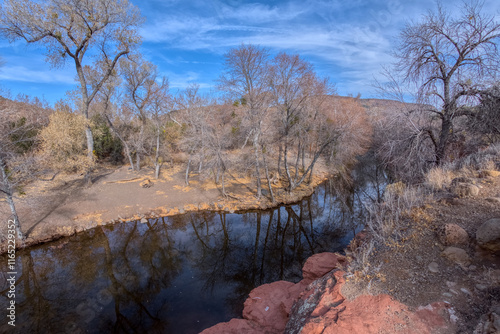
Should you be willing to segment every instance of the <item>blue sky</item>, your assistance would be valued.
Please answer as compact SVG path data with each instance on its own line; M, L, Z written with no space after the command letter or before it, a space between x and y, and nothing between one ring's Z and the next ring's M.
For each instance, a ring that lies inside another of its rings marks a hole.
M431 0L412 1L392 0L384 1L344 0L267 1L219 0L129 0L138 7L147 20L140 30L143 40L140 50L147 59L158 65L161 73L168 77L173 90L181 89L192 83L197 83L206 91L211 89L222 68L223 55L226 51L243 43L250 43L269 48L272 54L284 51L294 54L299 54L312 63L320 76L327 76L334 82L340 95L361 93L362 97L376 97L376 91L372 86L374 79L380 77L381 66L392 63L390 51L400 30L408 20L418 20L429 9L435 9L435 2ZM19 41L13 44L0 39L0 55L5 63L0 68L0 87L4 90L10 90L12 96L22 93L45 98L52 103L65 96L65 92L74 88L75 71L70 62L63 68L53 69L45 61L42 50ZM495 0L485 0L484 11L499 17L499 6ZM443 1L443 5L453 11L457 11L460 1Z

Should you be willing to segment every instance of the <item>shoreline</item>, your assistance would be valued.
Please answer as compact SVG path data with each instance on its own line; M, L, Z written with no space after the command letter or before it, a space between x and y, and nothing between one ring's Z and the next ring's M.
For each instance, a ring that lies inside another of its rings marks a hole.
M309 184L304 184L295 189L293 193L289 194L277 187L272 189L275 193L275 202L273 203L264 195L258 200L254 195L234 196L223 197L219 194L215 198L212 193L209 201L196 201L196 195L194 200L185 202L178 205L165 205L148 207L133 213L129 209L131 205L120 205L106 210L84 211L77 211L73 217L57 224L45 223L49 228L43 230L43 226L37 227L38 223L27 230L28 235L24 241L16 240L16 250L18 251L51 242L102 226L116 224L130 221L156 219L196 212L208 211L215 212L236 213L240 211L261 210L266 210L278 207L282 205L292 205L312 195L319 186L336 175L332 172L318 171ZM7 240L3 240L0 244L0 255L7 253ZM148 174L134 178L135 184L148 178ZM100 181L101 184L112 183L119 183L125 181ZM180 185L173 185L170 190L179 189ZM204 190L195 188L194 192L198 194ZM154 181L159 184L165 181L160 179ZM97 188L98 182L88 189ZM248 183L242 185L248 188ZM184 186L183 191L190 186ZM157 189L156 193L163 192ZM193 183L198 181L190 181ZM132 183L126 180L127 183Z

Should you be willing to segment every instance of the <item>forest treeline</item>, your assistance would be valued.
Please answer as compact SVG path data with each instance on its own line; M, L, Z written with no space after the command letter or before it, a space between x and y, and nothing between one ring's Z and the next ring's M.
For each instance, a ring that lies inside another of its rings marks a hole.
M93 171L102 163L128 164L135 172L147 166L154 169L156 178L161 178L162 169L183 163L187 185L193 173L217 183L223 196L227 179L237 174L252 177L256 198L264 196L275 202L273 184L278 184L289 193L310 179L319 163L328 164L335 170L343 170L371 146L394 177L409 182L420 182L428 170L498 142L500 133L499 50L500 25L493 16L483 13L481 1L465 2L458 14L451 14L441 4L418 21L410 22L402 29L393 53L396 63L385 69L385 78L378 85L380 92L392 101L370 101L336 96L334 87L327 79L319 77L311 64L299 55L282 52L274 54L262 47L246 43L228 50L223 57L223 68L210 93L202 93L196 83L182 91L172 91L157 67L142 56L139 47L141 40L138 29L144 21L138 9L126 0L72 0L70 5L60 0L45 1L5 0L0 7L0 34L11 42L20 40L43 47L51 66L67 65L74 68L78 86L53 106L24 97L12 104L2 99L0 144L1 190L5 194L16 222L14 195L17 186L49 171L79 173L91 184Z
M177 93L169 90L167 78L160 77L155 65L138 57L123 59L89 105L89 119L82 116L78 98L72 98L78 92L69 92L68 97L49 107L41 101L22 96L13 104L4 99L3 118L6 137L4 147L10 144L10 163L22 166L26 174L35 175L40 171L83 173L98 167L99 163L128 164L132 170L139 171L145 167L154 168L156 178L161 178L161 169L180 163L185 165L185 181L188 185L191 172L211 179L220 186L225 196L225 179L231 174L251 176L254 180L256 197L260 198L264 187L268 197L274 201L272 184L281 179L289 192L311 178L318 160L332 164L338 169L353 163L355 156L367 150L371 136L371 128L366 111L359 99L336 96L333 88L326 79L318 78L311 64L297 55L279 54L272 59L266 49L252 45L242 45L225 53L225 69L217 82L217 91L212 94L201 94L197 84ZM91 128L93 143L93 159L88 159L85 127Z

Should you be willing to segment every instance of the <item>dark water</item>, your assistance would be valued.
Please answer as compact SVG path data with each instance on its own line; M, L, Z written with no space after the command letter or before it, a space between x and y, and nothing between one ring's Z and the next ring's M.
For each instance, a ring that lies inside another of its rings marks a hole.
M296 204L269 210L230 214L207 212L150 220L148 224L132 222L97 228L65 239L17 252L16 311L16 328L7 325L7 259L0 256L0 268L2 272L0 301L1 315L0 332L36 333L197 333L219 322L241 316L243 303L251 289L262 284L282 279L295 282L301 280L301 268L306 258L317 252L342 250L363 226L363 203L377 197L379 183L366 177L374 175L370 166L354 171L355 184L332 180L320 186L312 196Z

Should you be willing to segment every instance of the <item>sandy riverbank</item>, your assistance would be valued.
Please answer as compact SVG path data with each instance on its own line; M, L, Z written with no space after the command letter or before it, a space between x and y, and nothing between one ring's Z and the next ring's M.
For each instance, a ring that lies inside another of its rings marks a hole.
M169 216L202 210L208 210L232 212L240 210L265 209L285 203L293 203L312 194L315 187L332 176L325 167L319 166L310 184L302 184L290 194L283 190L282 182L272 185L276 200L273 204L267 196L256 199L253 179L246 177L227 177L226 192L231 196L225 197L221 195L220 187L211 180L201 179L196 175L191 177L189 186L185 184L183 167L177 164L170 168L165 168L160 179L155 180L153 170L146 168L139 172L131 171L125 166L118 168L102 167L95 173L93 186L85 187L83 177L76 175L58 175L51 181L36 181L23 189L24 194L15 200L23 231L27 236L21 247L26 247L53 240L102 225L126 221ZM4 200L0 205L0 215L6 222L10 216L10 209ZM0 229L1 239L0 252L5 252L6 224ZM154 184L146 189L140 185L148 179Z

